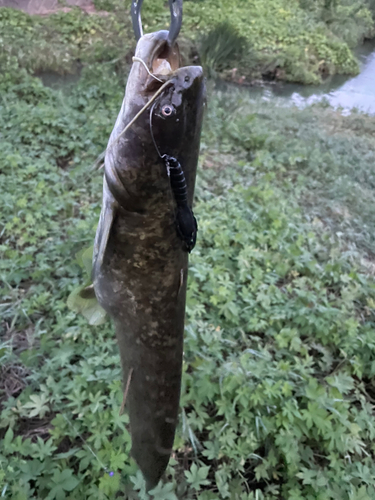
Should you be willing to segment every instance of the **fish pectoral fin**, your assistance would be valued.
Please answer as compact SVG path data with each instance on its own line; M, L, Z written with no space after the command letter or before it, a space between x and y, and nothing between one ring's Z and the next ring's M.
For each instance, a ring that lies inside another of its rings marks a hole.
M100 269L102 265L105 255L114 219L118 208L118 204L107 190L108 195L105 197L99 221L94 245L93 262L92 272L93 280L95 276Z
M79 294L81 298L86 299L96 299L96 297L94 287L92 283L89 285L80 290Z
M87 281L85 284L78 287L73 290L68 297L67 302L68 308L78 314L82 314L91 325L101 325L106 321L107 317L106 313L102 307L99 304L97 300L91 284Z

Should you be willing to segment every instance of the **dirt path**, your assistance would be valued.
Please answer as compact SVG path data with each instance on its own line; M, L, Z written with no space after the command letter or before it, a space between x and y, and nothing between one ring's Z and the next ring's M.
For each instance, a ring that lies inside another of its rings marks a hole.
M62 1L58 0L0 0L0 7L9 7L21 10L33 15L47 15L56 12L60 10L67 11L73 6L77 6L86 12L91 13L97 12L95 8L92 0L66 0Z

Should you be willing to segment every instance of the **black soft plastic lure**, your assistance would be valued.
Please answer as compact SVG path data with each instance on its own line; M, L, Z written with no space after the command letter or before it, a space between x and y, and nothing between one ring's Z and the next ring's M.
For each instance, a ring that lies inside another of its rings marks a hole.
M188 196L186 179L182 168L177 159L168 155L163 155L163 159L165 163L170 181L171 187L177 206L176 223L177 229L177 233L184 243L184 249L190 253L196 244L197 228L197 222L192 210L188 204Z

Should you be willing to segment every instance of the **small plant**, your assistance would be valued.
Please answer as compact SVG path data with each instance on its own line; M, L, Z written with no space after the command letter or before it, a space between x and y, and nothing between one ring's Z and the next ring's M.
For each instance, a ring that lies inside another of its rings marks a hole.
M218 25L208 33L201 38L199 48L200 58L208 76L214 76L226 69L230 69L236 67L248 45L245 38L238 34L237 30L227 21Z

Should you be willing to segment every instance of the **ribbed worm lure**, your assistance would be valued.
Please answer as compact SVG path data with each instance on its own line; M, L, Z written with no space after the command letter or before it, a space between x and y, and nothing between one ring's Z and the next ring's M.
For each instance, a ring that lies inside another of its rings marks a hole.
M176 215L176 227L178 235L184 244L184 250L190 253L194 247L196 243L197 232L198 228L196 219L191 208L188 203L188 191L187 184L184 172L180 163L175 157L167 154L161 154L160 150L155 140L152 122L155 105L155 103L152 108L150 114L150 130L152 139L154 143L157 154L164 162L170 182L171 189L177 206ZM170 105L164 105L161 109L159 116L163 116L166 120L174 115L174 108Z
M198 230L196 218L194 216L192 209L189 207L187 199L187 186L185 176L181 166L177 159L168 155L163 155L162 158L164 160L170 180L171 188L177 205L176 222L177 233L184 243L184 249L190 253L194 247L196 243L197 230Z

